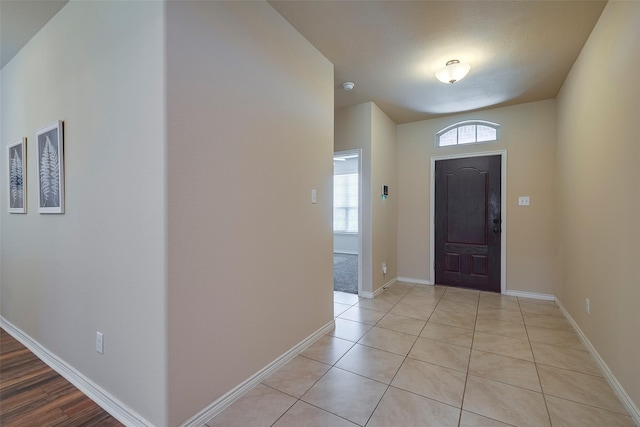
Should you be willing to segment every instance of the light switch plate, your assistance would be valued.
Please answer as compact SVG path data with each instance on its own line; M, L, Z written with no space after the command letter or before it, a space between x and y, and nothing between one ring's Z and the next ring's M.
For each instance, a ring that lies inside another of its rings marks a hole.
M529 206L530 204L530 200L529 196L520 196L518 200L518 205L521 206Z
M103 354L104 351L103 346L104 341L104 337L102 332L97 331L96 334L96 351L101 354Z

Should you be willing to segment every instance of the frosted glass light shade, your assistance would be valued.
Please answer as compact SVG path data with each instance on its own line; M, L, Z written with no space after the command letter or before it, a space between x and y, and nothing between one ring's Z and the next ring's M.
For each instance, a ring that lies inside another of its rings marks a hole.
M457 60L448 61L445 67L437 71L435 75L440 81L444 83L448 83L452 84L460 80L466 76L469 72L471 68L469 64L465 64L461 63Z

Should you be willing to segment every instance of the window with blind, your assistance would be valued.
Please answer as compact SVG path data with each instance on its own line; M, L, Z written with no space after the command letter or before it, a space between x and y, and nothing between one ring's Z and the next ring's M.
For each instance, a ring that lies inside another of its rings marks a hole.
M358 233L358 191L359 185L358 180L358 173L341 174L334 175L334 232L354 233Z

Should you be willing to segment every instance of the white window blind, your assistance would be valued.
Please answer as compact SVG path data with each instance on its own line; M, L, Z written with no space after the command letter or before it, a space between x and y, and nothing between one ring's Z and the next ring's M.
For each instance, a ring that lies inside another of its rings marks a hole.
M358 233L358 173L352 174L344 174L334 175L334 232L349 232Z

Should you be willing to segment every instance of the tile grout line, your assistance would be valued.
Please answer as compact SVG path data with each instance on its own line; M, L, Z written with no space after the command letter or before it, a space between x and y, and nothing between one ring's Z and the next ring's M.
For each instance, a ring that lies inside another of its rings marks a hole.
M529 337L529 331L525 322L525 327L534 359L534 363L545 403L550 421L552 424L551 417L547 402L547 396L549 396L562 400L575 403L580 405L615 414L626 416L631 416L627 413L622 414L619 412L600 406L596 406L592 404L583 402L565 397L555 395L544 391L538 369L539 365L546 366L556 369L598 378L604 378L604 375L597 375L586 372L574 370L569 368L552 365L536 361L536 357L533 351L533 343ZM537 343L566 350L581 351L577 349L545 343ZM560 318L567 320L563 313L562 317L545 314L533 313L539 316L544 316L549 317ZM534 326L543 329L547 329L553 331L565 332L561 329L539 326ZM585 348L585 353L590 354Z
M524 318L524 312L522 312L522 308L520 306L520 298L518 298L518 304L520 308L524 323L525 328L525 332L527 336L527 340L529 344L529 346L533 359L534 366L540 387L541 392L545 406L545 408L550 426L553 425L549 408L547 403L546 394L545 394L541 379L538 368L538 364L536 361L536 356L533 350L533 346L532 346L528 331L526 322Z
M346 418L327 410L319 407L302 399L302 397L318 383L321 379L325 377L330 370L335 367L338 369L341 369L335 366L357 343L350 340L346 340L341 338L330 335L328 333L323 336L340 339L346 341L353 343L345 352L342 356L341 356L332 364L327 363L310 358L301 354L298 356L304 357L310 360L327 365L329 368L299 397L292 396L287 393L270 386L266 384L263 384L275 390L285 394L296 399L296 402L283 413L272 425L272 426L281 418L290 411L293 406L299 401L317 408L318 409L331 414L345 420ZM357 302L350 306L352 307L355 306ZM334 319L338 317L339 316L334 316Z
M376 404L373 410L369 416L364 424L365 427L368 424L378 408L380 404L384 398L387 394L392 383L400 369L407 359L407 355L405 355L402 362L389 382L386 386L386 388L384 392ZM376 324L380 322L395 306L406 297L407 293L394 304ZM372 328L376 326L374 325Z
M472 337L470 346L469 359L467 367L467 370L465 378L465 383L463 388L458 425L459 427L461 425L465 398L467 389L467 385L470 373L470 364L471 358L473 351L473 345L475 337L478 313L479 304L480 300L480 295L478 301L478 307L476 307L476 317L474 321L474 325Z
M294 399L294 402L281 414L277 418L271 425L272 426L276 424L291 411L296 404L300 402L315 408L325 413L330 414L348 422L360 425L359 422L352 421L331 411L315 405L304 400L303 397L325 377L329 371L335 369L352 374L364 379L370 380L385 386L384 389L368 417L362 426L365 426L371 422L372 418L389 392L392 387L398 390L432 401L440 403L459 410L458 419L458 426L461 424L463 415L466 393L468 386L468 380L470 376L470 363L474 347L475 340L477 333L482 331L477 330L480 306L484 292L480 291L475 306L475 314L469 350L469 356L467 360L465 380L462 392L462 397L459 408L454 405L414 392L391 385L404 365L410 359L409 355L416 346L421 335L430 323L430 320L442 301L446 301L454 304L470 304L465 301L457 301L446 298L447 292L453 288L448 287L444 287L445 290L439 294L436 305L428 316L426 320L414 318L409 316L396 315L425 322L424 323L417 335L393 329L388 329L382 326L376 326L396 307L406 299L411 299L409 294L416 288L416 284L412 284L408 291L404 292L406 288L400 288L397 293L394 292L391 298L395 300L392 304L386 311L367 308L358 305L362 300L359 296L357 301L352 304L342 304L349 306L348 310L354 307L365 310L377 311L383 313L381 317L372 324L360 322L356 320L340 318L339 316L345 312L334 316L334 319L340 319L351 322L358 323L369 329L356 340L346 339L331 335L336 329L324 334L331 339L338 339L342 341L346 341L350 344L342 354L332 363L328 363L310 358L301 354L299 356L322 364L328 366L328 369L303 392L300 397L293 396L272 386L268 385L261 381L260 384ZM364 347L370 348L390 354L401 356L403 358L395 372L391 377L388 383L374 379L362 374L337 366L344 357L354 349L356 345L360 345ZM531 353L536 374L538 377L538 382L545 406L549 425L553 425L547 400L548 396L564 401L574 403L578 405L599 410L612 414L630 416L626 410L624 414L606 408L563 397L545 393L542 383L539 371L539 367L548 366L552 368L598 378L604 377L580 371L575 371L569 368L540 363L533 350L534 342L531 339L529 329L534 327L551 331L563 332L563 328L556 328L545 326L528 325L524 318L525 312L521 306L527 302L518 297L516 300L519 314L523 324L525 334L529 349ZM410 335L413 337L413 342L406 352L399 354L394 352L359 343L374 327L403 334ZM482 376L477 376L486 380L507 385L532 392L537 391L505 382L496 380ZM542 343L535 342L535 344L543 345L563 350L574 351L582 351L573 348L541 342ZM544 313L527 313L537 316L557 318L564 318ZM504 422L473 411L467 411L478 416L505 423ZM464 346L439 340L422 337L423 338L437 342L445 343L461 347L465 347ZM482 332L489 334L512 338L517 338L512 336L491 332ZM496 354L510 359L523 360L516 357L508 356L498 353L493 353L489 351L488 353ZM486 309L497 310L504 309L501 307L488 308ZM543 346L540 354L546 356ZM435 366L446 368L447 367L427 362ZM440 324L446 326L460 328L459 326ZM496 319L499 321L510 323L512 322ZM398 300L394 299L401 293ZM415 360L422 361L420 358Z
M340 357L336 361L327 372L321 376L307 391L311 389L320 379L326 375L326 373L333 368L339 369L361 377L370 380L375 381L379 383L384 384L371 378L359 374L336 366L343 357L357 345L360 345L382 351L385 351L391 354L398 354L384 350L378 349L374 347L367 346L363 344L358 344L373 328L404 298L408 293L403 296L386 311L385 310L384 314L380 320L376 321L373 325L369 325L361 322L353 321L357 323L361 323L364 325L372 327L355 342L353 342L353 345ZM362 426L366 426L375 412L390 387L391 381L393 381L393 377L389 384L385 384L386 388L367 419L367 421ZM358 301L351 306L351 308L355 307L360 301L360 296ZM365 307L356 306L359 308L366 309ZM348 420L347 421L357 424L358 423ZM405 354L405 358L402 363L407 359ZM343 319L352 321L354 320L348 319ZM397 370L395 375L394 373L394 379L397 372ZM323 410L323 408L317 408ZM330 411L324 411L331 413ZM377 309L373 311L378 311ZM339 317L338 315L334 317ZM403 365L401 363L400 367ZM346 419L341 417L339 418ZM337 414L333 414L337 416ZM379 311L382 312L382 310Z
M411 347L405 355L403 360L391 379L380 399L376 405L374 409L364 425L365 426L368 424L382 401L387 394L392 384L398 373L408 358L408 354L410 353L418 339L420 336L419 333ZM409 291L391 308L385 313L385 316L398 304L408 295L410 291ZM420 333L423 331L429 321L427 320L421 330ZM415 285L411 288L415 290ZM430 319L431 315L430 313L429 317ZM396 352L392 354L397 354Z
M386 384L387 388L385 388L384 392L378 401L373 409L373 410L367 419L367 420L364 424L365 427L369 422L373 416L380 405L380 404L389 391L390 387L391 389L391 384L402 367L402 366L407 359L407 355L405 355L404 358L398 367L398 368L393 376L389 382L389 384ZM388 314L393 310L393 308L399 304L409 293L411 291L409 291L393 305L390 309L385 312L384 316L373 325L371 329L372 329ZM412 289L416 286L412 286L411 289ZM385 288L385 292L387 289L388 288ZM398 354L396 353L391 353L393 354ZM384 329L383 327L382 329ZM369 333L368 331L367 333ZM362 345L364 345L363 343ZM411 351L410 349L409 351ZM390 353L392 352L388 352ZM409 354L408 352L407 354ZM364 336L363 337L364 339ZM359 343L359 340L358 341Z

